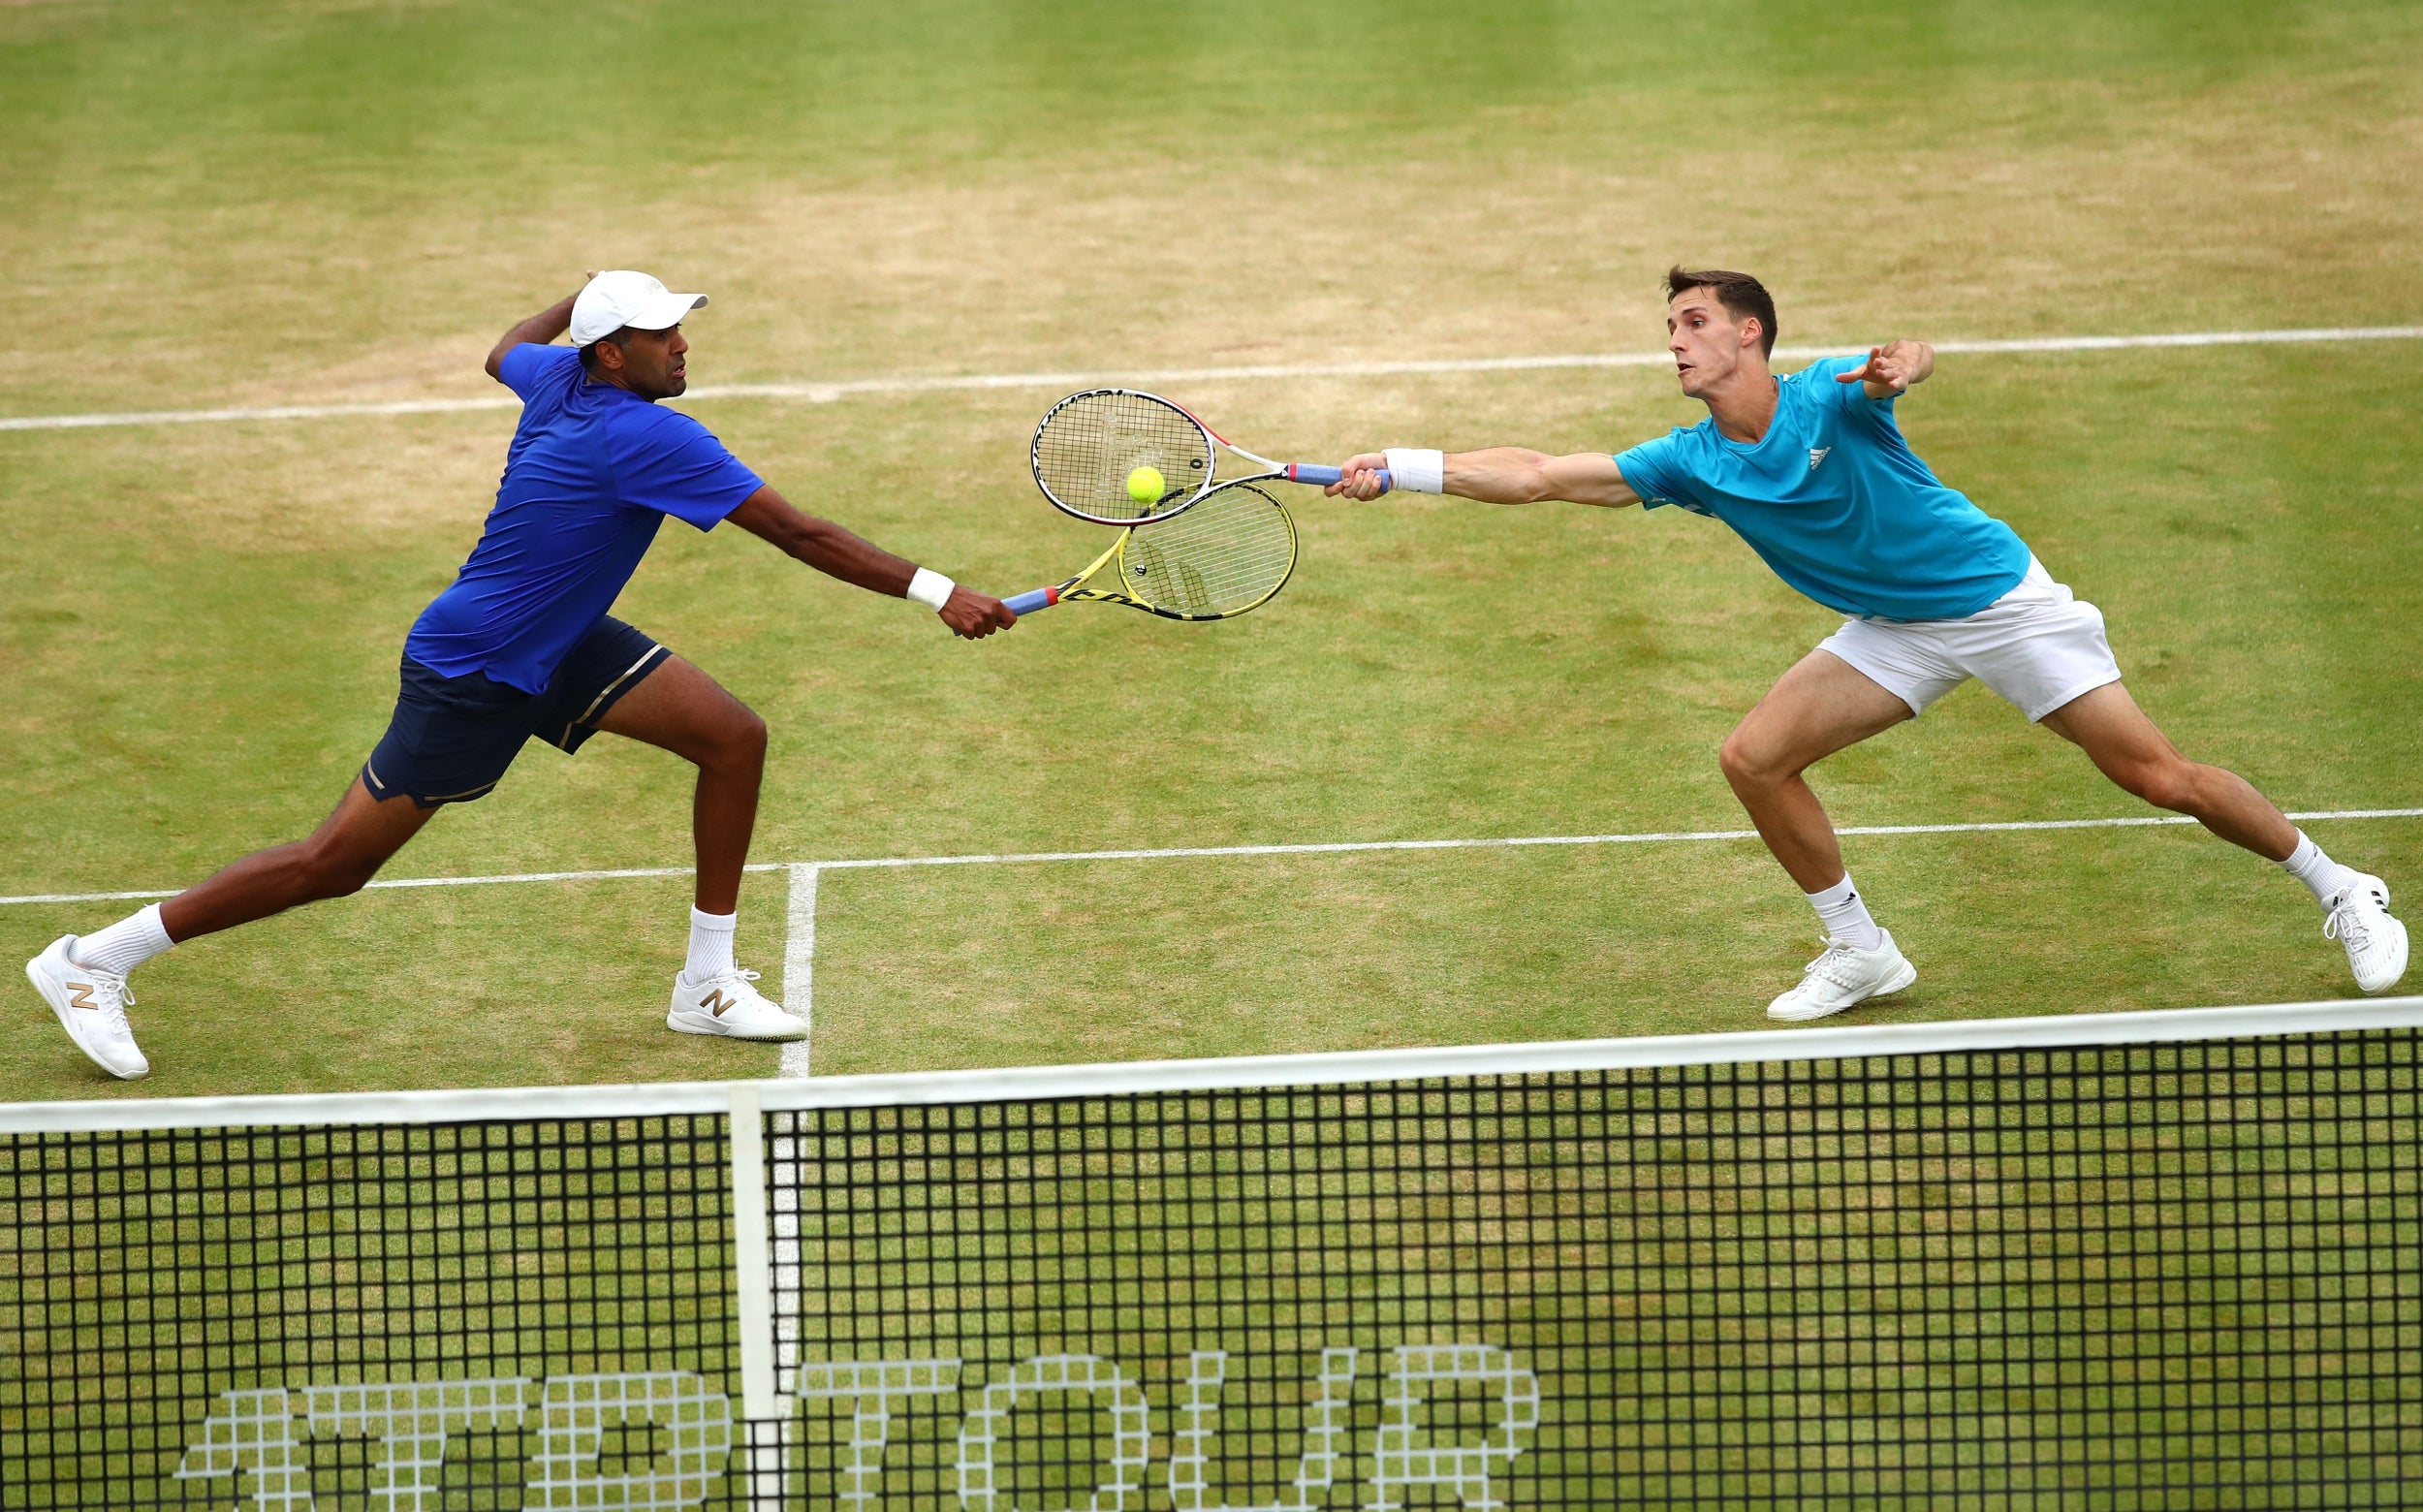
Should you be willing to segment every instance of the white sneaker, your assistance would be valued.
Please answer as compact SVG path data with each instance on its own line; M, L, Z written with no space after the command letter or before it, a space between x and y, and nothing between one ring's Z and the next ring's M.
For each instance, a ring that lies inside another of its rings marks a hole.
M2367 995L2384 992L2403 977L2409 958L2407 927L2388 912L2389 892L2379 877L2359 873L2326 901L2325 936L2340 939L2358 986Z
M666 1025L677 1032L721 1036L748 1040L776 1041L805 1038L810 1027L804 1020L789 1014L751 986L761 973L734 966L693 986L685 980L686 973L677 973Z
M1773 999L1766 1011L1771 1019L1790 1021L1811 1020L1836 1014L1869 998L1894 992L1910 986L1918 973L1894 943L1889 931L1880 931L1884 937L1877 950L1862 951L1828 938L1824 952L1805 968L1804 980L1796 987Z
M126 976L75 965L69 954L78 937L69 934L53 941L42 954L26 962L25 975L53 1010L79 1050L114 1077L131 1081L146 1076L150 1068L133 1036L124 1009L135 1002Z

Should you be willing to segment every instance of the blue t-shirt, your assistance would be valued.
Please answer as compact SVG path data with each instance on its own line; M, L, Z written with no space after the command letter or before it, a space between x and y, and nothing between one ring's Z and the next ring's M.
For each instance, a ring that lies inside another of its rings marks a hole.
M485 533L454 583L425 609L407 637L405 654L448 677L478 672L532 694L544 692L561 660L606 614L669 515L708 530L764 485L696 420L611 385L588 382L572 348L521 344L501 360L499 377L524 403Z
M1712 418L1617 455L1622 477L1648 507L1670 504L1727 522L1793 589L1847 614L1904 620L1964 617L1983 610L2022 581L2031 552L2011 528L1942 484L1910 450L1894 421L1893 398L1871 400L1860 384L1838 383L1835 374L1857 367L1864 358L1827 359L1780 379L1775 422L1755 446L1727 440Z

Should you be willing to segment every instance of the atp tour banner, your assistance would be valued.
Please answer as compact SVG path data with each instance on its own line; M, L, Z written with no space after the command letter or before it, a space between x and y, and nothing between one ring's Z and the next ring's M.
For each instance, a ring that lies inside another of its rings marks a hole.
M975 1512L1013 1512L1046 1503L1022 1501L1003 1458L1021 1414L1079 1418L1059 1444L1104 1446L1092 1465L1054 1466L1092 1476L1048 1503L1115 1511L1167 1506L1180 1512L1248 1512L1217 1489L1227 1353L1194 1351L1165 1410L1116 1362L1086 1354L1032 1356L985 1380L959 1358L832 1362L799 1366L792 1383L797 1414L751 1433L729 1398L697 1373L679 1370L360 1383L302 1383L224 1391L172 1472L174 1482L219 1482L213 1504L238 1512L329 1512L347 1503L391 1512L436 1512L464 1498L534 1509L682 1511L715 1498L784 1507L822 1504L865 1512L914 1485L886 1483L887 1461L917 1416L938 1428L948 1473L920 1476L936 1500ZM1276 1497L1250 1512L1353 1505L1387 1512L1410 1501L1485 1510L1505 1507L1504 1474L1542 1417L1538 1380L1505 1350L1486 1344L1395 1345L1379 1363L1379 1419L1360 1445L1350 1445L1350 1418L1366 1353L1355 1347L1322 1348L1302 1395L1298 1446ZM449 1472L451 1444L519 1434L533 1447L519 1487ZM1476 1436L1433 1432L1430 1399L1444 1387L1478 1399L1486 1424ZM839 1428L813 1474L796 1449L803 1417L833 1417ZM359 1467L353 1496L326 1494L341 1460ZM1359 1459L1364 1485L1342 1486L1342 1465Z
M1610 1202L1603 1188L1524 1160L1466 1093L1219 1094L766 1111L739 1086L195 1109L173 1127L0 1131L0 1512L770 1512L812 1506L897 1512L1587 1506L1615 1465L1622 1299L1597 1257ZM295 1113L377 1115L359 1123L293 1121ZM1572 1123L1561 1102L1539 1115L1544 1132Z

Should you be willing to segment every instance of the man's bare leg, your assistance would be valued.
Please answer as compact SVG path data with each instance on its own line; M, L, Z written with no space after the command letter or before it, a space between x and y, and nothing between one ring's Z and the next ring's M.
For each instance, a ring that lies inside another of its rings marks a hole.
M308 838L258 852L235 863L161 904L161 922L172 940L181 942L264 918L302 904L357 893L438 810L419 807L408 796L374 799L358 775L328 818Z
M734 913L752 835L763 772L768 732L763 720L706 673L677 656L671 656L607 711L598 728L672 751L699 767L692 811L697 868L695 907L712 916Z
M113 1075L130 1080L148 1074L148 1062L136 1043L123 1009L132 1000L126 978L137 966L180 941L227 929L304 903L359 891L435 811L420 809L405 796L376 802L357 778L320 828L309 838L250 855L161 904L149 905L89 936L61 936L25 966L29 979L52 1008L79 1049Z
M1831 822L1802 773L1818 760L1912 717L1908 705L1831 652L1819 649L1794 666L1728 737L1719 752L1720 767L1771 851L1808 897L1827 933L1827 948L1807 968L1802 982L1768 1004L1770 1018L1794 1021L1824 1017L1909 985L1917 974L1887 933L1873 922L1843 866Z
M2095 688L2043 717L2041 724L2080 746L2115 784L2156 805L2189 815L2218 836L2280 865L2309 887L2326 913L2325 934L2340 939L2358 986L2367 992L2385 992L2402 978L2407 962L2407 932L2389 911L2389 892L2382 879L2332 861L2250 783L2224 769L2188 760L2146 715L2121 682Z
M796 1039L806 1035L807 1024L768 1000L750 985L757 973L740 970L733 956L739 891L751 840L768 739L763 721L709 676L678 657L670 657L608 710L599 728L670 750L698 766L692 816L697 867L689 947L683 970L676 979L667 1024L678 1032L765 1040Z
M1845 870L1831 821L1802 773L1815 762L1912 717L1908 705L1829 651L1813 650L1787 672L1723 742L1718 756L1721 770L1769 848L1804 893L1816 894L1843 880Z
M2299 832L2270 801L2244 779L2227 770L2188 760L2138 707L2123 683L2113 682L2093 690L2042 717L2044 727L2080 746L2105 775L2124 790L2153 804L2194 817L2215 835L2274 862L2285 862L2298 845Z

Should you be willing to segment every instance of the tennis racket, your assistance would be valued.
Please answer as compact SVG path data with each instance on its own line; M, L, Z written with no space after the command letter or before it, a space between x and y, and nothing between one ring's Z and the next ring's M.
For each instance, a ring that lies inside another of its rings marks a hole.
M1223 483L1248 479L1218 479L1214 444L1258 468L1248 478L1323 486L1339 481L1339 468L1276 461L1243 450L1212 430L1188 410L1163 397L1132 390L1107 388L1079 392L1055 403L1039 424L1029 452L1036 483L1053 505L1081 520L1112 525L1140 525L1169 519L1189 508Z
M1064 583L1021 594L1005 601L1020 615L1071 600L1117 604L1178 620L1204 621L1234 617L1270 601L1290 580L1299 545L1292 520L1277 499L1248 480L1238 480L1212 489L1182 514L1130 526L1092 563Z

